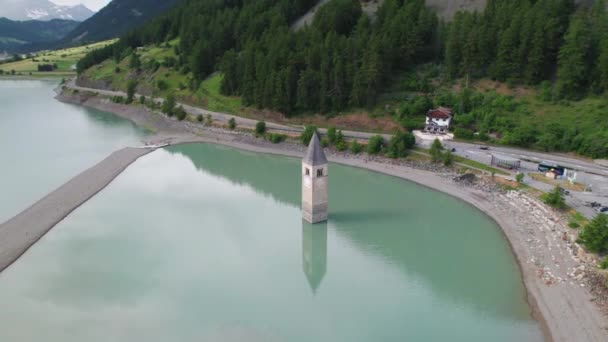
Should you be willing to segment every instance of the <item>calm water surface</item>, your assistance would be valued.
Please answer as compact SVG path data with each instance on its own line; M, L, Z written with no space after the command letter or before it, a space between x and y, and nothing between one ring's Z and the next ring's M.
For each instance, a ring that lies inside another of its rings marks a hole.
M330 222L313 226L302 222L300 212L300 167L299 160L247 153L208 145L186 145L157 151L138 160L101 193L69 216L0 276L0 341L333 341L542 341L541 331L529 314L515 261L495 224L482 214L455 199L391 177L335 165L330 166Z
M23 81L0 80L0 224L23 210L82 171L92 166L118 148L137 145L144 132L127 121L113 115L72 105L64 104L54 99L55 94L53 90L57 85L58 81Z

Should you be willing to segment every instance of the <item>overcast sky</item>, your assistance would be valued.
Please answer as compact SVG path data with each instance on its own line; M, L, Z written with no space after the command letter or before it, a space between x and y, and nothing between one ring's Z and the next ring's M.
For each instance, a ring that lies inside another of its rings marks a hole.
M88 7L89 8L95 11L97 11L109 3L112 0L50 0L53 2L60 5L76 5L81 3Z

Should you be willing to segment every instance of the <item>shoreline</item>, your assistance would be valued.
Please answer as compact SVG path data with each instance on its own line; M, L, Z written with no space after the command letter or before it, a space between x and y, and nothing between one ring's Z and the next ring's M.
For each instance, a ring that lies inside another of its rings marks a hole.
M546 278L539 276L537 266L529 262L537 256L530 250L526 234L531 222L518 223L508 210L499 210L504 203L509 204L509 194L497 194L468 186L463 186L433 171L423 170L393 163L388 163L380 158L368 158L330 152L327 157L331 162L364 169L403 179L456 198L481 211L498 225L512 252L519 269L531 315L538 323L547 341L594 341L607 340L608 336L606 318L592 301L590 293L582 286L571 286L566 282L559 283L554 286L548 286ZM219 129L205 128L198 124L182 122L155 114L146 108L139 106L130 106L113 103L107 99L76 94L68 94L64 91L56 95L59 101L80 105L112 113L129 120L142 127L153 128L156 132L155 141L168 141L172 144L197 143L212 143L257 153L263 153L293 157L302 157L305 147L289 143L271 144L234 131L229 132ZM539 210L538 203L532 203L534 210L542 211L542 204ZM520 217L526 218L526 212ZM51 228L60 220L52 224ZM556 214L546 213L550 216Z
M400 166L377 161L372 158L361 158L330 152L327 157L331 162L364 169L403 179L456 198L481 211L498 225L510 248L517 263L525 290L525 298L532 316L538 323L547 341L599 341L608 339L606 317L592 301L590 294L581 286L571 286L564 281L553 287L547 285L547 278L539 276L537 267L529 261L536 257L526 242L525 232L531 222L517 223L513 218L512 213L500 210L492 193L460 186L456 183L441 176L435 172ZM263 153L293 157L301 157L305 151L303 146L286 143L273 144L246 136L239 133L203 128L198 125L166 118L140 106L131 106L115 104L106 99L75 94L64 94L58 95L58 100L110 112L129 120L138 125L151 126L156 129L159 139L171 140L171 144L196 143L213 143L252 152ZM558 213L548 213L549 220L557 220ZM533 205L545 211L537 200ZM507 196L498 196L501 201Z

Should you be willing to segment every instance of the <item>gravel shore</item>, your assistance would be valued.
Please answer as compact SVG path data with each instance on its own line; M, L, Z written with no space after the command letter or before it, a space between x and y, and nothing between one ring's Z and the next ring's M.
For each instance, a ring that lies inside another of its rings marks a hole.
M575 242L576 234L565 226L566 221L561 213L549 209L532 196L522 192L504 190L485 178L477 177L470 182L455 180L456 174L451 170L422 163L389 160L363 155L354 156L342 153L328 152L328 159L332 162L361 168L405 179L458 198L479 209L497 222L508 241L519 264L532 313L540 323L548 341L608 341L608 320L601 310L601 291L597 292L589 288L592 282L598 283L593 270L593 263ZM84 172L10 221L0 226L0 271L16 259L54 225L104 187L132 162L149 151L142 149L127 149L117 152L96 166ZM193 142L215 143L249 151L297 157L303 156L304 146L292 143L272 144L245 133L205 127L201 124L177 121L152 112L141 106L129 106L113 103L107 99L78 93L62 92L57 97L60 101L83 105L116 114L157 132L150 142L175 144ZM493 270L487 270L490 277Z

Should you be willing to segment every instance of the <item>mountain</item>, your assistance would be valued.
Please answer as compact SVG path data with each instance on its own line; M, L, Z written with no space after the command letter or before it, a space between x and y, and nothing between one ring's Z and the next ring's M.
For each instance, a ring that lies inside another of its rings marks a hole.
M76 29L63 39L62 43L69 44L99 41L119 36L124 33L147 22L150 19L165 12L176 4L179 0L113 0L109 4L79 26Z
M6 51L10 53L26 50L32 44L46 43L56 41L62 38L81 23L71 20L54 19L49 21L40 21L36 20L24 21L14 21L4 18L0 18L0 51Z
M84 21L95 13L82 4L73 6L64 6L58 5L48 0L0 0L0 17L5 17L12 20L43 20L62 19L67 20Z

